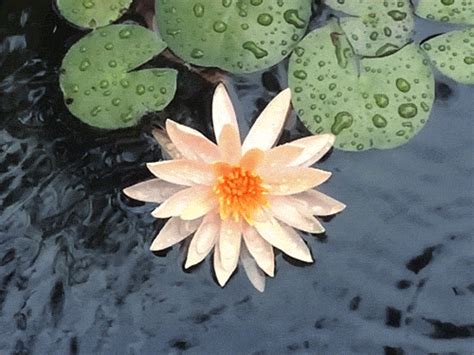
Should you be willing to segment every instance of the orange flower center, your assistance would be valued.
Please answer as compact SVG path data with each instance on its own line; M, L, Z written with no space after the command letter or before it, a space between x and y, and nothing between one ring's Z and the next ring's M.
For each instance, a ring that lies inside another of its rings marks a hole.
M262 179L252 171L245 170L239 166L232 166L225 164L220 164L215 171L218 173L217 182L213 188L219 200L220 210L220 215L222 220L232 217L237 223L242 216L249 224L253 224L253 218L256 211L262 207L268 205L268 201L266 197L267 190L262 185Z

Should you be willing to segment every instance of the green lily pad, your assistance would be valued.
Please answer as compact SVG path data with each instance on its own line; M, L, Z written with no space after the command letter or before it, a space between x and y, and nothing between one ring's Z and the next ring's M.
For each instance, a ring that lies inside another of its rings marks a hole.
M414 20L410 0L326 0L327 5L335 9L356 17L344 17L340 18L340 25L342 29L346 34L350 43L358 55L369 56L382 56L393 52L399 49L409 42L413 34L414 24Z
M112 129L134 126L145 112L162 110L173 99L176 89L176 82L177 72L172 69L151 69L129 72L146 62L166 48L166 44L153 32L136 25L111 25L91 32L72 46L64 58L61 69L60 84L68 109L76 116L89 125L101 128Z
M474 24L474 0L419 0L415 13L420 17L436 21L465 24Z
M384 149L392 148L405 143L419 132L428 120L434 97L434 78L428 62L417 45L411 44L391 55L380 58L369 58L361 59L355 56L347 39L336 22L332 21L326 26L310 33L302 40L290 58L289 71L289 85L293 93L292 102L301 120L312 133L332 133L336 135L335 147L350 151L359 151L373 148Z
M172 0L156 0L156 15L161 34L171 50L179 57L190 63L207 67L217 67L235 73L245 73L257 71L271 66L279 62L288 55L304 34L311 14L311 0Z
M463 30L453 31L433 38L423 43L421 47L428 55L433 65L443 74L461 83L468 84L474 84L474 28L468 28Z
M62 16L66 18L70 22L80 27L87 28L93 28L100 27L111 24L126 12L133 0L56 0L57 7Z

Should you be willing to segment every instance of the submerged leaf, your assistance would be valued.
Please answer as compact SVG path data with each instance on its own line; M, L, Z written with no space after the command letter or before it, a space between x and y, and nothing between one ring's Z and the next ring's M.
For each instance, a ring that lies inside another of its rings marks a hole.
M225 70L236 73L254 72L271 66L279 62L288 55L304 34L311 14L311 0L235 0L175 0L171 1L161 0L156 0L157 20L162 35L172 51L181 58L193 64L209 67L218 67Z
M80 27L87 28L93 28L105 26L110 24L119 18L129 7L133 0L57 0L57 6L60 13L70 22Z
M380 56L394 52L409 42L413 34L414 22L413 14L409 0L327 0L326 2L330 7L356 17L342 17L340 20L340 25L342 29L346 34L348 40L357 54L367 56Z
M60 84L64 94L66 104L71 112L87 124L97 127L111 129L133 126L145 112L162 110L173 99L176 89L176 71L172 69L152 69L129 72L146 62L166 48L166 44L154 33L140 26L134 25L112 25L94 31L84 37L71 47L63 60L60 79Z
M357 61L347 40L337 23L333 21L326 26L312 32L303 40L290 58L289 73L289 85L293 92L293 104L299 116L312 133L332 133L337 136L335 146L340 149L353 151L374 148L384 149L396 147L405 143L421 130L428 118L434 98L434 80L429 64L417 46L411 43L394 54L381 58L368 58Z
M468 84L474 84L474 28L467 28L467 29L451 32L432 38L421 45L422 49L427 53L435 67L443 74L461 83Z
M425 18L432 20L453 23L474 24L474 0L419 0L415 13L419 16Z

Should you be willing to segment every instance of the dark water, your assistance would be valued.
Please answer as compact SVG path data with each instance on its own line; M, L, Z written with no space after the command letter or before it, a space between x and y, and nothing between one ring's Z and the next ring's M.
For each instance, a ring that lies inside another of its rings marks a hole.
M474 354L474 263L473 218L474 192L473 179L474 87L460 85L439 76L434 112L425 129L410 143L396 150L355 153L336 151L320 166L335 173L322 190L348 204L346 211L326 223L327 235L306 237L317 263L306 267L279 254L276 279L268 279L266 292L261 294L254 290L241 269L223 290L215 284L209 260L187 273L182 270L184 246L156 256L147 249L162 223L148 215L153 206L126 199L120 189L150 176L143 163L161 159L160 149L150 136L151 126L162 124L165 117L172 117L208 133L212 85L180 66L179 93L166 112L147 116L138 128L114 132L101 132L85 126L67 112L57 85L58 67L67 48L83 34L56 17L49 0L1 0L0 7L0 354L143 354L169 353L214 354L277 354L284 353L319 354ZM229 87L234 100L241 100L237 111L247 124L286 83L285 63L262 74L230 78ZM294 121L282 139L290 139L307 133ZM445 29L422 22L423 36ZM157 58L152 65L176 65Z

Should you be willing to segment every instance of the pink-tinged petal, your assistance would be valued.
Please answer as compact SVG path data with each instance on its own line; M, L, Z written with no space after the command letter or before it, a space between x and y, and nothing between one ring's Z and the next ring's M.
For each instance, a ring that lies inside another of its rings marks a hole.
M219 160L219 151L216 145L199 132L193 129L168 119L166 122L166 130L171 140L177 149L185 159L203 161L209 163Z
M240 259L245 272L250 281L255 288L260 292L264 292L265 288L265 275L262 271L258 266L256 262L252 257L249 252L243 244L242 246L242 250Z
M275 147L270 150L265 152L265 155L263 164L265 167L265 169L271 169L285 167L289 165L289 163L297 159L303 153L304 148L293 146L286 144L279 146Z
M239 129L235 112L233 105L225 86L221 82L217 87L214 93L212 105L212 117L214 130L216 139L219 145L221 142L221 132L224 126L229 124L234 128L240 141Z
M253 125L243 143L242 150L244 152L254 148L258 148L265 151L273 147L279 138L282 131L290 108L291 100L291 92L289 88L280 93L269 103Z
M259 165L261 165L264 160L265 154L259 149L252 149L248 151L247 151L240 161L240 165L244 170L251 171L255 170Z
M177 192L183 189L183 186L174 184L158 179L153 179L138 183L132 186L128 187L123 190L124 194L131 198L136 200L148 202L161 203L170 197Z
M160 129L153 129L152 133L154 137L162 148L162 151L167 159L179 159L183 158L182 154L179 152L175 145L171 140L167 133L164 130Z
M157 251L165 249L181 241L187 237L195 231L201 223L201 219L190 221L184 221L177 217L173 217L166 223L152 243L150 250Z
M152 212L152 215L156 218L166 218L174 216L178 216L184 220L192 220L201 217L216 207L218 202L210 187L197 185L180 191L173 195Z
M250 226L244 229L243 235L246 247L260 268L267 274L272 277L274 276L274 272L275 266L274 257L273 246L260 236L257 231Z
M220 229L220 220L217 213L210 213L204 217L202 222L191 241L188 250L185 268L188 268L199 263L210 253L216 242Z
M282 226L274 217L270 217L268 221L263 223L255 223L255 227L258 233L268 242L288 255L296 259L309 263L313 261L310 251L300 236L290 227Z
M237 131L230 125L225 125L222 129L219 137L220 137L218 146L220 154L220 160L229 164L236 164L240 161L241 155L241 145L239 136Z
M172 160L170 161L163 161L147 164L148 169L157 177L163 180L176 184L190 186L197 184L206 185L210 186L214 183L215 179L214 173L207 164L200 162L188 160Z
M258 169L257 172L262 178L265 186L268 190L269 194L278 195L289 195L299 193L315 187L327 181L332 173L321 170L312 168L300 167L290 167L292 168L270 169Z
M241 222L235 222L233 219L229 218L222 221L219 239L219 249L221 261L223 268L228 271L232 272L237 267L240 250L242 235L241 226Z
M274 148L266 154L272 154L279 155L283 153L285 149L296 148L300 148L300 154L294 156L290 156L280 165L289 166L311 166L325 155L331 148L335 140L335 136L331 134L323 134L319 135L316 135L303 138L290 142Z
M317 219L310 214L304 212L301 202L292 198L291 196L269 196L268 198L270 205L270 209L274 216L276 218L284 223L300 230L312 233L324 233L325 229Z
M306 210L311 211L312 214L320 216L326 216L335 214L340 212L345 209L346 205L318 191L314 190L310 190L291 196L301 202Z
M215 247L214 248L214 256L213 261L215 274L219 284L223 288L233 273L234 269L230 270L226 270L223 266L221 260L219 241L219 239L218 239Z

